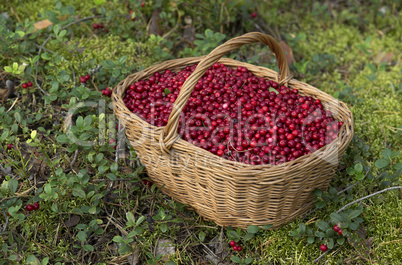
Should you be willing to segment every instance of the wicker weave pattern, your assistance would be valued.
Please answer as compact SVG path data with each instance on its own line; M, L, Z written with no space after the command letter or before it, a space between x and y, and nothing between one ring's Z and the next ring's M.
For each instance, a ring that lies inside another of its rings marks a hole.
M201 216L223 226L231 225L235 227L245 228L250 225L272 224L278 227L305 213L311 208L313 197L312 192L315 188L326 189L332 177L338 161L353 137L353 119L352 114L345 104L314 87L289 77L289 71L283 51L277 42L270 36L259 33L249 33L233 39L218 47L207 56L181 59L167 61L131 75L117 85L113 90L114 111L125 127L127 138L135 149L140 160L145 166L150 177L158 187L164 185L162 191L182 203L191 205ZM223 159L180 138L177 134L177 130L180 112L185 105L195 85L207 69L217 61L230 67L245 66L257 76L286 83L292 89L297 89L301 94L320 99L325 108L333 112L335 118L344 122L337 140L311 154L300 157L293 161L274 166L270 165L253 166ZM159 128L151 125L134 114L126 107L122 99L125 91L131 83L150 77L153 73L166 70L177 71L198 62L197 68L184 84L176 101L166 127ZM224 54L241 46L258 41L264 43L276 54L281 75L269 69L225 58L220 59Z

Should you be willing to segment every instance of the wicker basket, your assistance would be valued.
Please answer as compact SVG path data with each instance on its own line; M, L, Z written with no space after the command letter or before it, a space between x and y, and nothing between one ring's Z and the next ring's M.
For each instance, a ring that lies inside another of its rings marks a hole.
M339 160L353 137L353 119L352 114L346 105L314 87L291 78L284 52L272 36L253 32L234 38L213 50L208 56L172 60L161 63L129 76L114 88L112 97L115 113L125 127L127 137L147 171L150 178L158 187L163 186L162 191L181 203L190 205L195 211L206 219L214 221L217 225L245 228L250 225L260 225L271 224L276 228L307 212L311 208L314 197L312 191L317 188L326 190ZM267 165L253 166L223 159L180 138L177 132L180 113L190 96L195 85L211 65L218 61L229 67L245 66L255 75L286 84L289 88L298 90L300 94L320 99L326 110L332 111L335 119L343 122L338 139L311 154L300 157L293 161L277 165ZM153 126L132 113L125 105L122 99L126 90L132 83L149 77L156 72L165 70L178 71L197 62L197 68L182 86L180 93L174 104L166 127ZM267 45L276 56L281 75L275 71L230 59L220 58L225 54L242 46L242 45L260 42Z

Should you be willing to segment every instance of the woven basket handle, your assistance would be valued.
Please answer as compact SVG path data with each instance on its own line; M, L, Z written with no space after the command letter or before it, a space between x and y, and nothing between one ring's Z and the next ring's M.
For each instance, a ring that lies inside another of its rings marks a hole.
M272 36L257 32L252 32L232 39L214 49L210 54L200 61L194 72L190 75L184 83L178 96L174 104L166 126L160 137L159 142L163 150L167 152L178 136L177 132L180 114L183 108L186 104L196 84L208 69L208 68L221 59L222 56L229 52L237 49L246 44L252 44L250 43L260 42L268 46L270 49L276 56L280 73L279 83L282 83L288 79L290 73L284 51L276 40Z

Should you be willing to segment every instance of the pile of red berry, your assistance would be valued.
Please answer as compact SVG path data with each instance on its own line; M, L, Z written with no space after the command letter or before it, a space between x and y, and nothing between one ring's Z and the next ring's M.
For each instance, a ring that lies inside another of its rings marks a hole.
M108 97L111 97L112 93L112 92L108 86L107 88L101 91L102 94Z
M26 210L30 212L30 211L34 210L38 210L40 206L39 203L35 202L36 203L26 205Z
M85 83L92 77L88 74L84 76L81 76L79 79L79 80L81 83Z
M231 247L232 247L234 251L239 251L239 253L242 249L242 247L236 244L238 243L236 242L232 240L233 241L229 241L231 242L229 243Z
M26 83L23 83L22 86L24 88L32 87L33 85L34 84L30 81Z
M338 127L344 123L335 121L330 111L326 111L320 101L311 97L300 95L296 89L292 89L261 77L254 76L247 68L240 66L234 69L219 63L215 63L206 72L196 85L186 105L182 110L178 132L181 137L191 143L223 158L252 165L271 164L275 165L294 160L299 157L313 152L336 139L338 135ZM125 94L123 100L128 109L152 125L160 127L166 125L174 103L184 82L195 69L197 65L189 66L177 73L167 70L163 73L157 72L146 80L141 80L130 85Z
M98 24L99 23L94 23L93 26L94 29L100 29L104 28L104 25L100 23Z

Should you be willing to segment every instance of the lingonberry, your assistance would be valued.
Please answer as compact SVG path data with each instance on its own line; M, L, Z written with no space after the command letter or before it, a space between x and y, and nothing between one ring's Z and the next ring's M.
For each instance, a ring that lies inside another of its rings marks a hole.
M13 146L13 144L9 143L11 144L7 144L7 150L11 150Z
M334 225L333 229L336 233L337 232L341 229L337 226L339 225Z
M343 233L342 229L340 229L336 232L338 232L338 234L342 236L343 234Z
M257 13L255 12L254 12L250 15L254 18L257 17Z
M328 249L327 245L323 244L321 244L320 249L320 250L324 252L328 250Z
M33 85L34 84L30 81L28 81L27 84L28 87L32 87Z
M82 83L86 83L87 82L87 78L86 80L85 76L81 76L79 79L80 82Z
M91 76L88 74L84 76L85 80L88 81L89 80Z
M28 204L27 206L26 204L26 209L27 211L31 211L34 210L34 206L30 204Z
M151 188L152 184L152 182L148 180L142 180L142 184L147 187L150 188Z
M239 253L242 249L242 247L241 246L237 246L237 250Z
M33 208L34 210L38 210L40 207L39 203L38 202L34 202L36 203L33 203Z
M116 143L115 138L114 140L113 138L109 140L109 144L113 146L113 147L115 150L117 146Z
M232 247L234 251L238 251L238 245L237 247L236 245Z
M28 87L27 83L23 83L22 86L23 88L27 88Z
M142 1L141 6L142 7L146 6L145 5Z
M99 27L100 26L96 23L94 23L93 26L94 29L98 29Z
M233 241L229 241L231 242L229 243L231 247L235 246L238 244L236 242L232 240Z

